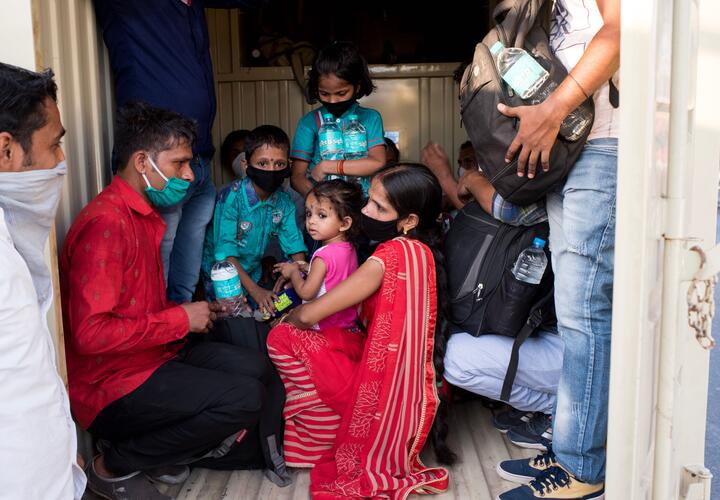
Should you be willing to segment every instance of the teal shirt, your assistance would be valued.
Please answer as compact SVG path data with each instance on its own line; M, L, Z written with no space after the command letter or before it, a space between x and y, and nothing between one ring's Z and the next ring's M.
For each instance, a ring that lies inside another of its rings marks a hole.
M307 173L308 178L315 165L321 161L318 140L318 133L322 120L320 115L328 111L322 106L303 116L299 121L292 144L290 154L290 158L303 160L309 162ZM359 122L366 128L368 150L375 146L384 145L384 132L382 118L379 112L373 109L363 107L356 103L341 116L339 125L344 128L348 122L347 117L351 114L357 114ZM359 177L358 179L366 195L370 184L370 177Z
M235 257L243 268L255 282L259 281L262 272L260 264L271 236L277 236L282 250L288 256L296 253L307 252L302 235L297 225L295 215L295 207L290 195L281 189L272 194L264 201L260 200L251 181L247 177L234 181L219 193L213 221L207 232L203 257L203 270L209 275L217 253L222 253L229 257Z

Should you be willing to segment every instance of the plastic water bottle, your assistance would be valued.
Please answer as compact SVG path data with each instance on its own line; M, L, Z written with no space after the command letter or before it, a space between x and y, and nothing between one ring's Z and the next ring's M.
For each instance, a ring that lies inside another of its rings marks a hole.
M322 160L339 160L344 159L344 147L343 134L341 129L336 122L332 114L328 113L323 115L323 122L318 132L319 142L320 156Z
M219 253L215 255L216 261L211 270L211 278L217 302L227 307L224 315L232 317L241 316L247 308L243 295L243 291L237 270L233 264L227 260L225 254Z
M505 47L499 40L491 47L490 51L495 60L498 71L502 79L516 92L518 96L529 104L534 105L543 102L557 88L557 84L549 78L549 74L531 55L521 48L513 47ZM592 123L592 116L584 109L579 107L570 113L563 121L560 128L560 135L571 142L580 138L586 130Z
M521 252L514 265L512 272L515 278L520 281L531 284L539 284L544 274L545 269L547 266L547 257L544 251L545 240L536 237L533 241L532 245Z
M349 121L343 133L344 143L344 149L345 159L350 160L367 157L368 153L367 140L367 135L365 127L360 123L357 114L351 114L347 116Z

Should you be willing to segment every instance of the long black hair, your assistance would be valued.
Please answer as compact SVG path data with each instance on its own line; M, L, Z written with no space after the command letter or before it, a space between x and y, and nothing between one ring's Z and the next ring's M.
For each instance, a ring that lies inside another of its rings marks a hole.
M441 381L445 370L444 360L449 334L449 310L447 300L447 279L444 263L444 256L441 250L442 234L442 224L440 219L442 203L442 189L435 175L425 166L418 163L401 162L383 168L376 174L375 179L382 183L390 203L397 212L400 219L415 213L419 219L418 225L406 235L418 240L427 245L432 252L435 261L437 301L437 316L434 339L433 363L435 368L437 381ZM447 444L448 426L446 422L448 403L443 391L439 391L440 405L432 428L431 437L437 459L441 463L451 465L457 457Z
M334 74L338 78L346 81L356 88L354 96L357 99L371 94L375 87L371 79L366 61L353 43L337 41L331 44L320 51L309 72L305 95L308 104L313 104L319 100L318 90L319 78L323 75Z

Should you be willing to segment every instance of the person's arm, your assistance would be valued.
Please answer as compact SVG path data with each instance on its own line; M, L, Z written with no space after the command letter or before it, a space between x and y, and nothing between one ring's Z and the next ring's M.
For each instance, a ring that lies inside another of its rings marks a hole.
M449 159L443 148L438 143L430 142L423 148L421 155L421 161L431 170L438 180L443 191L456 209L460 209L466 204L458 195L458 184L453 175Z
M88 223L79 237L67 269L68 289L68 315L73 345L77 352L86 355L140 351L154 346L163 345L184 338L190 330L189 316L184 306L175 306L161 311L129 317L117 313L116 308L126 285L124 273L130 251L126 244L128 240L120 235L127 233L118 218L105 217ZM164 289L155 292L164 294ZM91 248L89 253L82 249Z
M294 261L304 261L308 250L305 244L304 239L296 221L296 210L294 204L287 193L281 193L286 198L282 205L282 211L283 213L277 233L279 244L284 254L288 256Z
M542 103L532 106L521 106L512 108L502 104L498 104L498 110L507 116L519 118L520 122L518 133L506 153L505 161L509 163L518 155L517 175L523 176L534 177L538 161L545 172L549 170L550 153L558 134L562 121L575 109L613 76L619 67L620 43L620 0L596 0L604 24L593 38L578 63L555 91Z
M478 171L470 171L463 175L458 182L456 193L456 197L466 199L469 195L474 198L485 212L491 215L493 214L493 197L496 191L485 175Z
M460 197L471 195L480 205L483 210L496 219L507 224L515 226L530 226L547 220L547 213L545 207L545 203L541 201L522 207L506 200L500 195L485 176L479 172L469 172L460 179L458 193Z
M292 160L292 166L290 182L293 189L301 195L305 197L312 188L312 182L308 179L307 174L309 165L313 160L316 151L318 139L317 111L312 111L300 118L297 125L290 150L289 156Z
M273 291L263 288L255 282L241 265L237 258L233 257L228 257L228 259L236 268L242 287L253 299L261 310L264 309L270 312L274 312L275 308L273 302L277 300L277 296Z
M308 160L294 159L292 163L291 177L290 182L292 188L301 195L305 197L312 188L312 183L307 177L307 171L309 164Z
M370 258L351 275L321 297L309 303L299 306L289 313L285 320L299 328L307 329L333 314L358 304L369 297L379 289L382 283L384 271L383 265L377 260Z
M327 271L327 268L323 259L318 256L314 258L314 260L307 277L303 279L298 263L280 263L276 264L275 269L280 272L283 278L290 281L294 290L301 299L309 301L315 298L320 290Z
M368 157L351 160L344 160L343 167L343 175L364 176L372 176L385 165L386 158L384 145L379 145L371 148L368 152ZM323 160L314 167L311 173L313 179L320 183L327 175L341 175L339 171L339 160Z

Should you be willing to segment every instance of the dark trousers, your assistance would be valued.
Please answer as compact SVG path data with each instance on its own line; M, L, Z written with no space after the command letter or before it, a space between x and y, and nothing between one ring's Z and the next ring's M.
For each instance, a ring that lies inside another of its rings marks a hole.
M268 391L277 396L279 379L266 355L256 349L230 344L231 338L222 332L212 332L206 336L198 336L182 349L177 357L163 364L140 387L104 408L90 427L90 432L109 443L105 450L105 462L110 470L118 474L192 461L217 448L224 440L244 429L248 432L241 442L232 446L227 454L219 458L206 458L194 463L199 466L230 469L263 468L267 466L261 444L262 431L259 425L260 420L270 420L278 427L280 423L283 400L267 405ZM277 439L282 442L281 430Z

